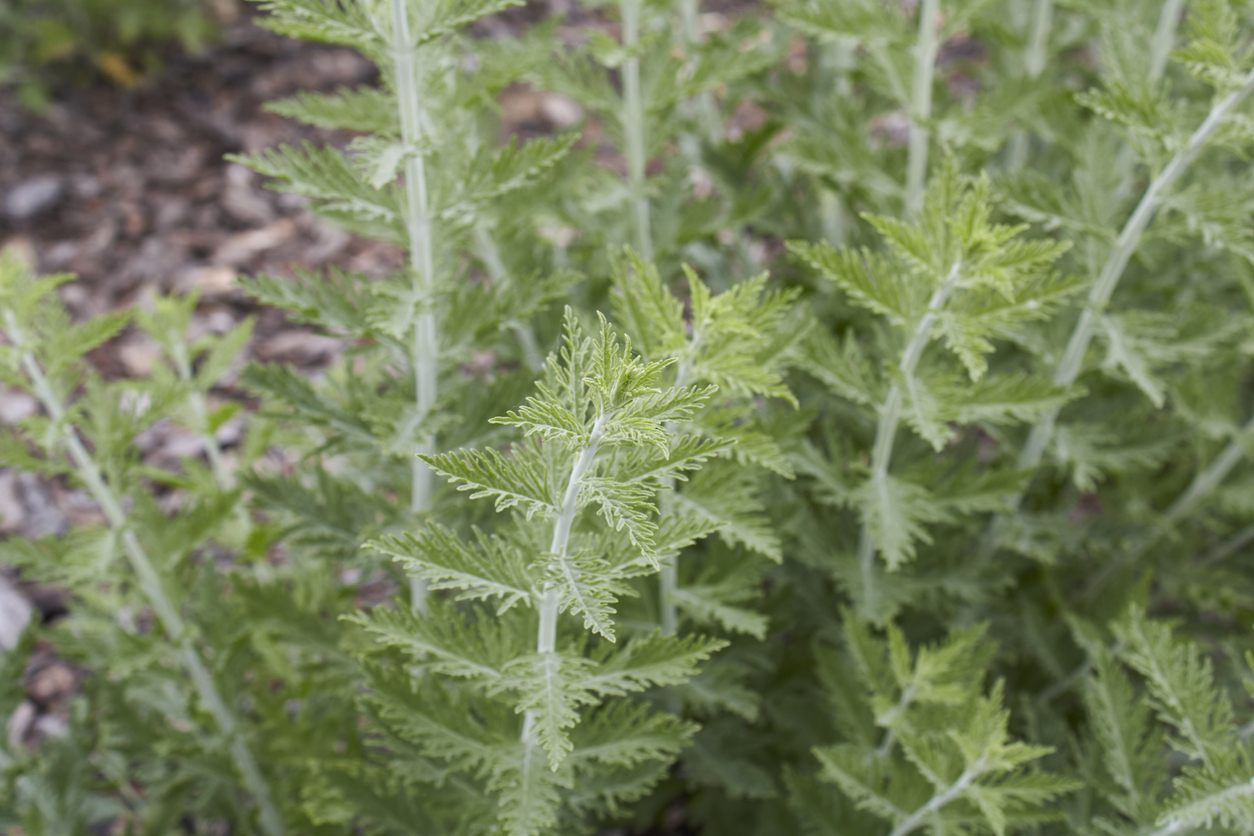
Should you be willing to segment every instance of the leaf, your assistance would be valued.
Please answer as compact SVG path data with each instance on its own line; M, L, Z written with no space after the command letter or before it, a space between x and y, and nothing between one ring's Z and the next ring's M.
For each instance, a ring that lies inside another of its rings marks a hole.
M854 491L851 498L869 532L873 542L892 572L915 557L915 542L932 543L924 525L942 521L946 518L937 501L927 489L886 474L881 477L868 479Z
M577 553L573 554L549 555L546 569L547 581L561 590L563 602L572 612L583 616L585 627L601 635L611 642L615 642L615 630L612 617L615 613L614 605L621 595L630 594L630 590L619 583L608 570L608 565L604 559L594 553Z
M537 513L548 516L557 512L557 491L552 470L552 457L542 448L517 445L507 456L496 450L465 450L438 455L419 457L441 475L457 483L459 491L471 491L470 499L492 497L499 512L518 505L528 519Z
M886 260L868 250L856 251L849 249L837 250L826 243L807 244L789 243L789 251L812 269L822 274L842 289L863 306L887 318L895 325L903 327L913 323L923 305L917 291L908 285Z
M373 634L381 643L405 650L433 672L447 676L478 680L494 687L507 680L505 669L522 651L524 645L518 641L520 637L504 624L481 616L463 618L450 605L433 606L429 616L423 616L406 607L387 609L377 608L368 614L359 613L347 619Z
M400 133L397 103L388 91L364 86L354 89L341 86L332 94L302 91L290 98L268 103L264 107L265 111L314 126L327 129L342 129L396 135Z
M695 674L698 664L728 645L725 641L697 636L678 637L655 632L631 639L588 674L585 682L588 687L603 696L618 696L652 687L681 684Z
M430 590L459 590L455 600L485 600L498 597L497 614L502 614L520 601L531 602L536 593L533 582L526 569L527 559L515 545L499 537L487 535L477 529L473 530L474 541L468 544L447 529L435 523L429 523L417 533L383 537L369 542L368 547L392 556L413 576L422 578L428 582Z
M579 721L578 708L596 702L596 691L588 685L587 674L593 667L592 660L548 652L524 656L511 660L494 688L494 692L512 691L517 694L517 713L531 712L531 734L535 735L548 755L550 769L555 772L574 747L566 731Z

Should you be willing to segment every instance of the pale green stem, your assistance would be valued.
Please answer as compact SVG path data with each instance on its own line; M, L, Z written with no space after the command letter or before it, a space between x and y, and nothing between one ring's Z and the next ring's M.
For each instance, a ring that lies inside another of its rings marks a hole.
M1198 563L1202 566L1207 566L1224 560L1240 551L1254 541L1254 523L1242 529L1235 535L1206 554Z
M871 481L879 491L887 491L889 467L903 404L903 394L899 384L895 382L891 385L880 411L871 459ZM919 321L903 353L899 368L904 379L909 383L928 343L937 318L955 287L963 263L960 259L954 263L941 286L936 289L929 300L928 308ZM878 609L874 575L874 562L876 547L868 525L864 522L861 529L858 548L858 558L863 586L863 605L867 618L873 618Z
M918 37L915 47L915 59L911 98L911 125L908 142L907 181L906 186L906 207L909 214L916 214L922 207L928 159L930 132L925 123L931 118L934 71L938 48L939 0L922 0L919 10L919 22Z
M1153 180L1121 232L1090 293L1087 302L1054 375L1054 383L1059 386L1070 386L1080 373L1085 355L1098 327L1100 318L1157 208L1223 122L1226 116L1254 90L1254 70L1245 77L1241 87L1226 96L1216 104L1182 150L1176 154ZM1019 459L1020 468L1035 468L1040 462L1051 437L1058 410L1048 412L1034 428Z
M1033 0L1028 46L1024 58L1025 71L1029 79L1036 80L1043 72L1046 64L1049 35L1052 27L1053 0ZM1019 129L1012 138L1008 162L1012 170L1021 168L1026 160L1030 136L1026 129Z
M708 92L699 93L693 103L693 111L700 128L710 142L717 142L721 133L721 124L713 96ZM685 39L690 49L694 52L698 49L702 40L702 34L700 30L700 0L681 0L681 14L683 21Z
M912 705L915 689L913 685L904 689L897 705L895 706L881 718L876 719L879 725L887 725L891 723ZM889 755L895 742L895 729L888 728L884 738L876 751L876 756L881 759Z
M1174 43L1178 26L1182 15L1186 0L1165 0L1157 24L1151 43L1150 63L1147 73L1147 80L1151 89L1161 79L1165 71L1170 50ZM1136 154L1131 145L1125 143L1120 150L1115 163L1115 170L1120 182L1117 193L1121 199L1132 188Z
M474 232L477 248L490 276L494 283L504 285L511 280L501 258L495 242L490 234L484 228L476 228ZM532 329L525 323L517 322L510 327L518 342L525 363L531 371L536 372L543 368L545 362Z
M622 70L623 92L623 105L622 122L632 202L636 248L644 261L652 261L653 255L649 206L645 183L646 149L644 130L644 116L641 95L640 68L639 58L633 55L624 62ZM642 0L620 0L623 33L622 38L624 48L634 53L639 41L639 19Z
M579 509L578 496L584 479L597 453L605 432L608 415L600 414L595 421L587 442L574 463L554 527L549 554L559 561L566 563L571 530ZM560 606L560 589L551 582L542 592L539 608L539 623L537 635L537 654L554 653L556 646L556 629ZM525 742L530 736L535 717L535 711L529 711L525 714L522 737Z
M663 633L667 635L676 634L678 627L678 614L676 600L678 588L678 555L672 555L663 561L659 569L660 626ZM696 328L688 349L688 358L681 363L677 371L674 387L681 388L686 385L692 366L692 362L700 346L702 339L702 327ZM672 477L666 477L662 480L661 513L664 518L673 513L674 505L673 491L677 490L676 480ZM674 437L678 426L673 422L667 422L666 429Z
M118 532L140 587L167 636L177 646L180 659L201 701L210 713L223 736L229 741L229 748L246 786L257 801L262 829L270 836L282 836L283 826L277 809L273 804L264 778L239 730L232 712L225 703L192 642L185 623L166 594L160 578L148 555L128 524L120 502L106 483L98 466L66 420L65 408L31 352L23 351L22 364L36 394L54 425L61 428L63 440L77 472L113 530ZM23 339L12 312L5 310L5 318L14 346L21 350Z
M924 805L912 813L893 829L888 836L905 836L919 827L930 816L961 796L964 791L980 774L979 770L982 766L982 759L977 761L975 765L962 773L954 783L944 791L934 796Z
M435 276L431 218L429 210L424 155L411 152L404 163L405 189L407 204L406 221L415 294L421 307L413 333L412 360L416 391L416 404L419 421L425 421L436 401L438 372L436 322L432 308ZM397 93L403 142L409 146L416 146L422 139L422 115L418 94L413 44L405 0L390 0ZM417 441L412 471L411 511L416 514L423 513L430 507L433 488L433 475L430 469L418 456L434 453L434 438L428 434ZM411 604L415 610L425 610L426 582L419 578L411 578Z

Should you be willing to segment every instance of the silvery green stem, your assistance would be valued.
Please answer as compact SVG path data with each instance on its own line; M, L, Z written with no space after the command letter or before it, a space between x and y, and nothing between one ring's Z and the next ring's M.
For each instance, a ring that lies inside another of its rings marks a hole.
M137 577L140 588L169 639L177 645L179 657L200 699L229 743L231 754L248 790L254 795L258 806L262 828L270 836L282 836L284 829L277 809L274 805L264 778L251 752L241 736L233 714L223 699L192 642L185 623L167 595L157 572L141 543L129 526L120 502L106 483L99 467L66 420L65 408L31 352L24 351L21 362L37 396L54 425L61 427L61 435L76 471L113 530L120 533L121 542ZM22 337L12 312L4 311L13 344L21 349Z
M1157 208L1222 123L1226 116L1254 90L1254 70L1245 77L1241 87L1230 93L1214 106L1202 124L1197 128L1183 149L1176 154L1152 181L1119 236L1093 287L1054 376L1054 383L1059 386L1070 386L1078 376L1086 353L1099 324L1099 320ZM1018 463L1021 468L1033 468L1038 465L1050 440L1058 409L1053 409L1034 427Z
M890 462L903 404L903 395L900 384L893 382L881 407L871 459L871 481L880 490L886 490ZM930 339L937 317L955 288L962 264L960 259L954 263L941 286L934 291L929 301L927 310L918 322L899 363L899 370L907 382L913 377L922 354ZM874 562L876 547L868 525L863 523L859 536L858 557L863 585L864 607L867 617L873 617L877 609L874 575Z
M492 236L484 229L480 227L474 230L476 244L480 255L494 283L504 284L511 281ZM536 372L543 368L545 360L539 349L535 335L531 328L523 323L517 323L511 326L522 352L524 361L529 369Z
M931 118L934 71L938 48L939 0L921 0L919 11L919 25L917 42L914 49L915 59L911 97L911 125L908 142L906 201L907 213L914 215L922 206L927 167L930 132L925 123Z
M1045 68L1049 36L1052 26L1053 0L1033 0L1032 13L1029 25L1029 40L1024 59L1025 70L1028 78L1034 80L1040 77ZM1019 129L1012 138L1008 160L1011 170L1021 168L1026 160L1029 142L1029 135L1026 129Z
M1224 560L1240 551L1254 541L1254 524L1250 524L1241 530L1235 535L1209 552L1199 561L1199 565L1210 565Z
M1164 75L1169 53L1174 43L1177 29L1182 16L1186 0L1165 0L1160 14L1151 45L1151 63L1149 69L1149 79L1151 84L1156 82Z
M416 295L422 308L418 315L413 334L412 361L416 391L416 406L420 422L428 416L436 400L438 375L436 321L431 306L435 276L431 218L429 212L424 155L410 152L404 164L405 188L407 204L406 220L410 251L410 263ZM397 94L403 141L407 146L416 146L422 139L422 119L417 84L413 42L410 33L408 13L404 0L390 0ZM433 481L431 469L420 459L415 457L412 468L411 512L422 513L430 507ZM417 611L425 608L426 583L423 579L411 578L411 604ZM415 444L415 456L434 453L434 439L428 434Z
M587 442L574 463L554 527L549 553L563 562L567 556L570 533L579 509L578 496L583 480L597 453L608 421L608 416L602 413L595 421ZM560 588L550 583L543 591L539 605L539 623L537 637L537 654L554 653L556 645L556 628L560 605ZM529 738L534 721L535 712L529 710L525 715L522 737L524 741Z
M622 74L624 105L622 116L622 125L631 191L636 248L644 261L651 261L653 257L648 198L645 192L645 176L646 152L644 130L644 116L641 95L639 58L633 55L623 63ZM622 39L624 48L633 54L639 42L639 18L642 0L620 0L623 32Z
M982 762L977 760L976 764L962 773L952 785L942 792L934 796L925 804L907 817L892 830L889 836L905 836L919 827L928 817L959 797L965 790L979 775L978 769L982 766Z

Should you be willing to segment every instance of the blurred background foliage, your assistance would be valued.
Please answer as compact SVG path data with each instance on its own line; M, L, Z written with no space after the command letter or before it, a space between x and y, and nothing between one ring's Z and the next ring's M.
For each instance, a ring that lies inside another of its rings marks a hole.
M0 0L0 86L14 86L22 106L37 110L47 107L56 83L91 80L102 76L117 85L135 86L161 69L161 55L174 44L193 53L215 37L221 24L241 13L237 0Z

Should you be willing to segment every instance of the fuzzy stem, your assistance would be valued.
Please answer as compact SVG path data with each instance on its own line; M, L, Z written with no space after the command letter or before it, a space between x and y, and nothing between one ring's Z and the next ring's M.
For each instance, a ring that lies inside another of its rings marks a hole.
M1206 554L1198 563L1202 566L1208 566L1226 559L1241 550L1254 541L1254 524L1250 524L1241 530L1235 535Z
M645 262L653 259L653 247L650 227L649 204L645 189L646 149L644 131L644 116L641 95L639 58L633 55L624 62L622 70L623 94L623 112L621 117L631 190L636 248ZM620 5L622 20L622 41L625 49L633 54L639 42L639 23L641 0L621 0Z
M1070 386L1079 375L1085 355L1099 324L1099 320L1157 208L1223 122L1224 118L1254 90L1254 70L1245 77L1241 87L1230 93L1214 106L1204 121L1195 131L1184 148L1173 157L1162 171L1150 184L1138 205L1122 230L1089 295L1087 302L1054 375L1054 383L1059 386ZM1020 468L1035 468L1040 462L1051 437L1058 410L1053 408L1033 429L1019 459Z
M938 49L939 0L924 0L920 3L918 38L915 47L915 59L911 97L911 125L908 142L907 181L906 188L906 209L910 215L916 214L922 207L927 166L930 131L924 124L931 118L932 104L932 91L935 65Z
M1035 80L1040 77L1045 68L1049 36L1052 26L1053 4L1052 0L1033 0L1029 42L1024 58L1025 71L1029 79ZM1021 168L1026 160L1029 142L1029 135L1027 129L1020 129L1014 134L1009 151L1008 162L1012 170Z
M579 509L578 497L582 482L598 451L609 416L602 413L595 421L586 444L574 462L554 528L549 554L562 561L566 560L571 530ZM539 624L537 634L537 654L554 653L556 645L556 629L560 606L560 589L550 583L543 591L539 607ZM522 737L525 742L530 736L535 717L535 711L529 711L525 714Z
M1177 29L1182 16L1186 0L1165 0L1151 43L1151 63L1149 69L1149 80L1152 84L1157 82L1164 74L1170 50L1174 43Z
M417 413L420 421L425 420L436 402L438 372L436 323L434 313L430 308L435 277L431 219L429 211L424 155L414 152L405 159L404 171L407 206L406 221L415 294L422 308L415 324L412 346L412 363L415 380ZM422 139L422 118L417 86L414 48L410 32L408 14L404 0L390 0L397 93L403 142L412 147ZM434 453L434 439L430 434L417 441L412 469L411 511L416 514L424 513L430 507L434 478L430 469L418 456ZM411 577L411 604L415 610L425 610L426 581Z
M892 453L903 404L903 395L899 384L895 382L891 385L880 411L871 459L871 480L879 490L885 490ZM907 382L912 378L926 346L937 318L955 287L963 263L959 259L953 265L941 286L936 289L929 300L927 311L919 321L903 353L898 369ZM874 582L874 562L876 547L868 524L864 522L861 528L858 549L858 559L863 585L863 604L866 617L873 618L878 609Z
M77 472L113 530L118 532L141 589L170 640L177 646L180 659L201 701L210 713L223 736L228 739L231 754L246 786L253 794L258 806L262 828L269 836L282 836L284 828L261 771L241 735L233 714L223 699L192 642L185 623L166 594L159 575L142 545L128 524L120 502L106 482L97 464L82 444L73 428L66 421L65 408L31 352L27 349L22 356L23 368L54 426L59 426L64 443ZM15 347L22 348L21 332L11 311L5 310L6 323Z
M889 836L905 836L915 830L931 815L958 798L965 790L980 774L978 770L982 767L982 760L977 760L976 764L962 773L956 781L944 791L934 796L924 805L913 812L892 830Z

